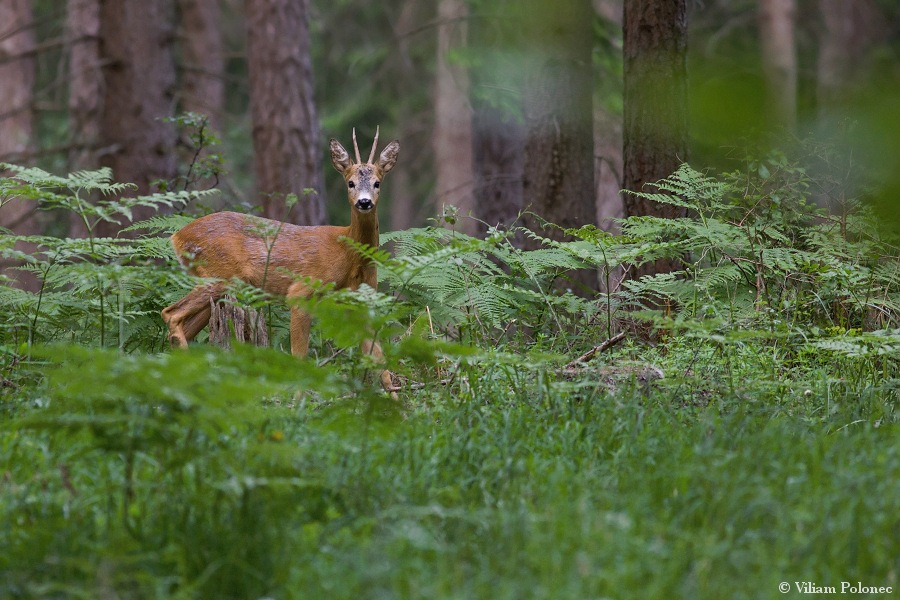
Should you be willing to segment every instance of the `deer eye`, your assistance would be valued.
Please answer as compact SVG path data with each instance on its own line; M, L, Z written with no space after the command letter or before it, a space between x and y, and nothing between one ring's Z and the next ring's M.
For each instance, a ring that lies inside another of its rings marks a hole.
M375 188L379 188L380 187L380 183L379 181L375 181L373 185L374 185Z
M348 183L348 187L352 189L353 188L355 187L355 183L353 181L349 181Z

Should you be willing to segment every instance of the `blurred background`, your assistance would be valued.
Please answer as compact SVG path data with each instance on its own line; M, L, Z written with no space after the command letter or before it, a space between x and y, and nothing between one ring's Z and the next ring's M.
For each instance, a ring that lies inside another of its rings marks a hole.
M110 165L116 180L136 183L141 194L159 189L220 187L218 203L189 209L199 212L233 207L303 224L346 223L343 185L327 158L327 139L333 136L349 147L354 126L364 156L379 125L382 146L393 138L401 141L400 161L386 184L381 219L385 231L418 226L439 215L471 235L518 222L524 209L569 227L592 223L609 229L612 219L650 209L625 204L620 191L669 175L682 160L700 168L734 168L733 159L772 148L827 141L882 179L873 196L888 211L896 211L900 98L900 4L895 0L633 0L626 7L621 0L218 0L0 0L0 161L41 167L55 174ZM20 234L79 235L78 225L24 203L9 202L0 209L0 225ZM655 170L643 168L648 152L662 158ZM283 198L292 192L302 199L289 213ZM820 165L827 175L834 162Z

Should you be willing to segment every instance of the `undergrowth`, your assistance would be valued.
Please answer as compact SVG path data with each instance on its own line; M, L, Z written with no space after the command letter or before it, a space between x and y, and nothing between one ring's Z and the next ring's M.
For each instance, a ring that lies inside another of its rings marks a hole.
M178 267L166 237L191 219L175 213L129 224L132 206L178 208L214 192L183 191L129 199L107 170L55 176L36 169L2 165L0 207L15 197L78 216L89 233L85 239L3 235L0 252L40 282L34 292L0 284L0 596L15 598L549 598L771 598L782 581L898 587L900 523L895 506L900 490L898 415L898 241L884 233L863 202L845 193L828 195L785 155L775 154L716 177L685 166L642 196L688 209L685 219L628 218L617 236L587 226L529 252L512 243L523 232L492 230L481 240L439 225L383 235L388 248L356 248L378 264L382 290L336 291L323 287L305 306L316 318L309 361L290 357L284 304L236 281L231 286L238 303L266 311L273 350L239 346L228 353L199 341L186 351L169 352L159 311L198 283ZM378 393L372 375L380 367L354 349L373 333L383 344L387 365L403 382L399 404ZM578 267L597 270L600 292L588 298L560 292L559 279ZM636 279L621 276L636 264L674 257L681 271ZM97 222L119 221L133 237L97 238ZM621 332L625 340L588 360L586 352Z

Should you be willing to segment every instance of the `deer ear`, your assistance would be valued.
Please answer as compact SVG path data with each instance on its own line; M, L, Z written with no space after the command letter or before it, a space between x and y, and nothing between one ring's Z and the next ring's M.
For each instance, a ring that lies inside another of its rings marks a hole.
M387 173L393 168L396 163L399 151L399 142L395 140L386 146L380 155L377 164L383 173Z
M330 144L331 159L333 165L339 172L344 173L353 163L348 153L342 145L335 139L331 139Z

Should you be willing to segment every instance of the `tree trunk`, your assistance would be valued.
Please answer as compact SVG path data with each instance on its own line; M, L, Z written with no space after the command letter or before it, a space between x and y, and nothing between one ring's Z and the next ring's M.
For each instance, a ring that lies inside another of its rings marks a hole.
M432 206L423 206L412 182L418 180L424 164L432 158L423 152L410 152L411 145L406 145L408 140L412 140L421 135L422 124L414 120L403 118L397 123L398 131L395 137L403 141L405 149L401 158L391 173L391 180L386 214L390 230L399 231L421 225L424 218L433 212ZM402 80L412 86L417 85L418 78L414 74L410 53L411 38L401 33L420 29L431 21L433 13L419 0L403 0L397 10L393 27L398 36L396 52Z
M477 101L473 123L474 159L476 178L475 192L477 200L477 217L489 227L499 226L504 229L513 226L523 209L523 168L525 131L518 117L505 114L505 110Z
M789 130L793 130L796 124L797 100L797 57L794 32L794 20L796 11L795 0L759 0L759 25L763 73L766 85L768 111L772 116L774 121Z
M34 57L31 53L35 44L32 11L28 0L4 0L0 5L0 162L22 162L32 148L33 134L33 110L32 106L35 69ZM34 235L41 233L41 225L36 213L37 202L23 199L10 199L0 207L0 226L7 228L19 235ZM0 260L3 274L13 279L19 287L35 291L39 288L40 282L29 274L13 271L14 261ZM18 243L16 249L22 251L34 251L34 245Z
M173 34L173 0L101 0L100 27L105 92L101 120L102 163L112 168L116 181L137 183L139 195L156 191L152 182L158 180L170 181L176 176L175 144L176 136L174 126L161 120L174 114L175 66L172 50ZM146 206L134 209L134 220L146 219L155 212ZM98 229L101 235L113 235L119 227L104 222Z
M221 24L221 12L218 0L178 0L181 17L182 28L181 45L183 58L182 91L182 103L184 110L206 115L212 128L219 132L225 101L225 60Z
M817 104L820 112L826 113L842 104L855 83L865 79L865 56L871 49L884 41L889 32L884 14L875 0L819 0L819 10L822 21L817 69Z
M596 195L596 220L600 227L607 231L616 230L617 226L611 220L623 217L622 181L623 163L622 123L621 116L607 111L601 108L596 108L594 117L595 173Z
M525 41L531 45L532 56L526 77L523 100L526 134L523 182L525 207L539 217L564 228L575 228L595 223L594 161L592 115L592 84L593 10L589 0L572 0L562 3L547 3L540 0L530 0L526 4L526 14L529 19ZM544 229L538 219L526 214L524 221L527 227L553 239L563 239L562 232L554 228ZM571 274L572 284L596 290L596 273L590 269Z
M435 129L433 138L436 172L436 197L439 205L454 205L459 211L460 218L455 229L471 235L478 231L477 222L471 218L474 206L473 189L474 180L472 152L472 114L468 99L470 85L467 67L452 63L452 53L466 49L468 9L464 0L438 0L438 40L434 97Z
M35 46L33 17L29 0L3 0L0 4L0 65L0 147L0 160L8 162L22 161L32 147L33 127L33 110L32 106L35 71L34 57L31 53Z
M103 111L103 78L101 66L100 31L100 0L68 0L66 22L69 51L69 98L68 102L70 141L71 147L68 158L68 166L71 171L98 168L99 162L97 154L101 131L101 118ZM81 218L73 213L70 217L69 236L74 237L86 237L87 229Z
M473 110L473 143L475 212L481 223L482 234L489 227L509 228L514 225L523 209L523 174L525 131L522 113L522 90L525 70L523 60L522 24L518 14L517 0L504 0L499 4L481 5L483 11L472 20L470 47L481 59L472 66L472 84L470 93ZM521 246L521 238L515 241Z
M671 175L686 158L687 106L685 54L687 29L685 0L627 0L624 9L624 189L639 191L646 185ZM624 200L626 216L649 215L668 218L677 218L687 215L685 210L674 206L661 204L627 194ZM659 260L632 271L633 277L676 270L678 266L674 260Z
M235 296L227 295L218 301L210 299L211 309L211 315L209 323L209 342L223 348L230 349L233 339L240 343L248 343L261 347L268 347L269 343L267 326L264 314L252 308L244 308L237 305Z
M256 187L266 217L304 225L323 225L326 216L318 120L314 100L308 26L309 0L246 0L245 5L248 35L247 50ZM296 194L300 200L289 214L284 199L288 193ZM313 189L315 194L305 194L304 189Z
M595 172L596 196L596 218L599 226L608 231L615 231L619 228L612 220L624 217L623 199L621 192L623 185L623 162L622 117L621 113L608 107L606 102L595 97L594 118ZM617 30L621 32L623 21L623 0L593 0L594 10L598 17L615 25ZM614 52L621 58L621 40L610 40L609 46L601 51Z
M103 112L103 77L101 68L100 29L100 0L68 0L66 23L69 47L69 126L72 148L69 155L69 167L74 170L93 168L97 166L96 150L100 135L101 116Z

